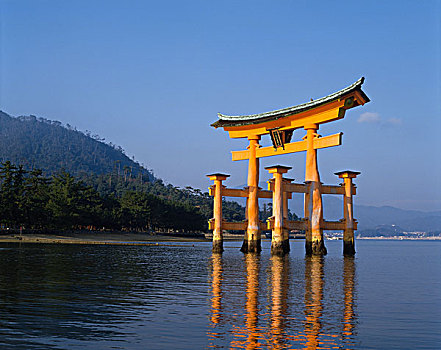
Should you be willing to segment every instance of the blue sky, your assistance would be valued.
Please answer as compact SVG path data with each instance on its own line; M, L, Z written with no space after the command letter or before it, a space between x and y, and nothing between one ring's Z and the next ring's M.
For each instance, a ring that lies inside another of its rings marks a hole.
M321 136L343 131L343 146L318 151L322 181L331 185L339 182L333 173L347 168L363 172L356 182L359 188L356 204L391 205L404 209L441 210L441 120L441 28L441 1L435 1L242 1L88 1L0 0L0 109L12 115L35 115L71 124L82 130L89 130L122 147L166 182L179 186L191 186L204 189L210 184L204 174L219 171L231 174L227 186L237 186L246 183L246 161L232 163L230 151L246 148L246 140L229 139L226 132L208 126L217 119L217 112L236 115L258 113L299 104L334 92L365 76L364 90L373 102L349 111L344 119L321 127ZM289 176L303 182L305 153L261 160L261 179L266 180L264 167L278 163L294 167ZM294 137L299 139L303 134L298 130Z

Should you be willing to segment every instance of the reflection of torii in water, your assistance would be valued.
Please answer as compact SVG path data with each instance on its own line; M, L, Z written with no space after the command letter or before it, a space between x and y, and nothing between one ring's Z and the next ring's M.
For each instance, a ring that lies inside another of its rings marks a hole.
M245 323L245 327L234 327L234 337L238 340L233 340L230 345L231 348L261 349L264 344L261 343L262 339L262 335L258 325L259 316L258 309L259 276L260 264L260 260L258 256L252 254L248 254L244 256L245 261L246 277Z
M289 321L293 317L290 315L288 293L291 287L290 262L287 257L272 257L269 272L271 277L268 281L270 296L269 314L270 318L266 329L259 325L259 319L263 319L261 314L259 318L259 280L260 260L258 256L247 254L244 259L246 276L246 297L243 311L245 315L243 326L230 323L234 321L223 316L222 299L226 297L222 290L222 285L224 269L221 255L213 254L212 262L210 326L219 328L217 333L210 330L207 334L212 342L209 347L216 348L216 339L225 339L225 327L229 322L231 327L230 333L233 338L230 343L230 348L258 349L266 348L279 349L285 349L295 345L305 349L327 348L337 346L347 349L351 348L353 344L355 321L354 302L355 260L350 257L345 257L343 261L343 277L342 320L340 332L328 334L323 332L322 324L327 321L322 320L324 292L324 260L320 257L306 257L305 262L304 318L303 329L297 331Z
M305 349L315 349L319 347L319 341L318 339L322 329L321 320L323 305L322 306L323 294L323 257L314 256L305 258L305 333L307 340Z
M280 256L272 256L271 259L271 336L268 338L270 343L274 349L286 349L288 344L287 327L288 297L288 293L290 282L290 262L287 256L282 257Z
M323 238L323 230L344 230L344 255L351 255L355 254L353 232L357 226L352 216L352 195L356 193L351 183L345 181L344 186L321 185L317 159L317 149L341 145L342 133L321 137L317 132L320 125L344 118L346 111L370 101L361 88L365 78L362 78L350 86L328 96L296 106L259 114L240 116L228 116L219 114L219 120L211 125L216 128L222 127L233 138L248 138L249 144L246 150L232 152L233 160L248 160L248 186L244 189L227 189L221 184L229 175L219 173L207 175L215 182L209 193L214 196L214 216L209 226L213 231L213 252L222 252L223 248L222 230L245 230L244 240L241 251L246 252L261 252L261 229L272 229L272 254L283 255L289 251L288 237L282 233L288 229L306 230L305 246L307 254L322 255L326 254ZM306 151L305 183L280 185L276 177L286 172L290 167L273 166L267 169L276 176L268 192L259 189L259 158ZM258 198L273 198L273 208L282 208L283 193L305 193L304 220L289 221L286 213L280 210L277 212L273 211L273 219L266 223L259 222ZM239 223L229 223L222 220L222 196L247 197L246 221ZM344 219L338 222L331 222L323 219L322 194L339 194L344 196ZM290 142L295 129L304 129L306 134L301 141ZM259 142L263 135L270 135L274 147L260 147ZM336 173L339 177L352 180L360 173L349 171Z
M305 258L305 330L306 342L304 342L305 349L310 349L323 348L324 345L338 345L331 339L336 339L338 335L328 334L323 334L322 329L323 296L324 282L324 261L323 257L313 256ZM342 329L340 337L344 349L349 349L353 344L355 321L354 305L355 271L355 265L353 257L344 257L343 266L343 306ZM330 340L327 341L322 337L326 335Z

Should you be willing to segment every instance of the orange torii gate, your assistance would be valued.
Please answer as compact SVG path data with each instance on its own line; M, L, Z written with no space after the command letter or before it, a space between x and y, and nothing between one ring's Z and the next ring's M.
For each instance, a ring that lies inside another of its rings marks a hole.
M272 246L271 250L273 254L284 254L289 251L288 229L304 229L306 234L305 245L307 254L321 255L326 253L323 238L323 230L344 230L344 254L354 255L354 230L356 230L356 222L353 218L352 197L355 193L355 187L351 181L360 173L351 171L335 173L345 181L341 186L324 186L320 181L317 159L317 149L338 146L342 144L342 133L322 137L317 134L319 125L344 118L346 110L366 103L370 101L361 88L365 78L361 78L350 86L328 96L299 105L260 114L241 116L228 116L219 114L219 120L211 125L216 128L221 127L228 132L231 138L246 138L250 141L247 150L231 152L233 161L248 160L248 174L247 187L243 189L228 189L221 184L229 175L219 173L207 175L215 183L210 188L210 194L214 196L214 218L210 220L209 228L213 230L213 252L219 252L223 250L222 230L246 230L241 252L261 252L261 238L260 231L267 228L272 230ZM306 151L305 183L301 184L290 183L293 181L282 177L291 168L278 165L266 168L273 176L268 192L259 189L259 158L297 152ZM246 221L237 223L225 223L222 218L222 196L247 197ZM331 222L323 220L322 194L340 194L344 196L344 218L338 222ZM304 193L304 218L299 221L288 221L288 210L287 201L292 192ZM259 221L258 198L273 198L273 215L266 224ZM306 134L301 141L291 142L294 130L302 128L306 130ZM264 134L271 137L273 147L261 147L258 142Z

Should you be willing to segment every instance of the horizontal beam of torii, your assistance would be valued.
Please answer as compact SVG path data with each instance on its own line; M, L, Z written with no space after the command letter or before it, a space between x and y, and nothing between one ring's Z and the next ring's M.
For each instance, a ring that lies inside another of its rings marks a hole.
M306 140L284 144L284 148L278 147L279 148L269 147L262 147L256 149L256 158L260 158L278 155L287 154L305 151L307 150L307 141ZM342 144L342 132L336 134L323 137L318 137L314 139L314 149L319 149L331 147L338 146ZM232 161L244 160L249 159L250 150L243 150L241 151L232 151Z

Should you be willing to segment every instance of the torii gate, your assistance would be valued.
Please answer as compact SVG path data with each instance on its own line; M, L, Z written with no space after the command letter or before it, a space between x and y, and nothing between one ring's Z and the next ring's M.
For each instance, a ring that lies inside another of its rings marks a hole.
M226 189L221 183L230 175L220 174L207 175L215 182L211 189L214 194L214 218L210 222L210 227L213 231L213 251L217 252L222 251L222 229L245 229L242 252L261 252L261 234L262 224L259 220L258 198L273 198L273 216L267 225L273 230L272 253L283 254L289 251L287 228L301 228L306 230L305 248L307 254L321 255L326 253L323 238L323 229L344 229L344 254L355 254L353 232L357 225L352 214L352 196L356 192L351 180L360 173L348 171L335 174L345 179L344 186L325 186L321 184L317 161L317 149L338 146L342 144L342 133L322 137L317 134L320 124L326 123L344 118L346 110L366 103L370 101L361 88L365 78L361 78L350 86L325 97L299 105L260 114L240 116L229 116L218 114L219 120L210 125L216 128L221 127L229 133L230 138L246 138L250 141L247 150L231 152L233 161L248 160L248 187L243 190ZM259 179L259 158L299 152L306 151L305 184L290 184L291 180L283 179L282 174L288 171L290 167L276 166L267 168L269 172L274 174L273 180L269 185L269 191L263 191L258 187ZM247 197L246 223L225 223L222 219L222 196ZM341 224L323 221L322 193L344 194L345 219L341 220ZM305 193L305 217L301 222L287 223L287 199L291 192ZM301 141L290 142L295 129L305 129L306 134ZM271 136L273 147L260 147L259 141L266 133Z

